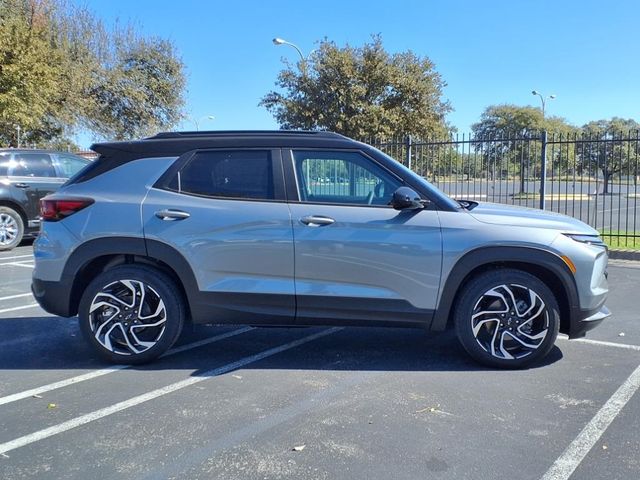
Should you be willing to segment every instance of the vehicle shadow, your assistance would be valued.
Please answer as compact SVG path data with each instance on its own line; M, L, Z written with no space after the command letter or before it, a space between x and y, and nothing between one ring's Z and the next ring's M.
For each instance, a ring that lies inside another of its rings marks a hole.
M428 333L419 329L395 328L369 328L347 327L251 364L246 368L259 369L397 371L455 371L488 370L469 358L456 339L454 332ZM0 370L94 369L109 366L106 362L97 359L81 335L76 318L44 317L23 317L0 320ZM166 356L146 365L131 367L140 370L193 369L192 375L202 375L218 367L323 331L324 327L294 328L257 328L172 355ZM175 347L186 346L244 327L235 325L229 326L187 325ZM555 346L553 351L541 362L530 368L537 368L556 362L562 358L562 352Z
M469 357L458 342L454 332L428 333L419 329L393 328L369 328L347 327L298 346L246 365L249 369L284 369L307 370L360 371L461 371L492 370L478 364ZM98 359L82 336L75 318L45 317L24 317L0 320L0 370L85 369L103 368L111 365ZM326 330L322 327L299 328L256 328L171 355L166 356L148 364L130 368L140 370L191 370L194 376L203 375L217 368ZM188 345L243 328L242 326L229 326L187 325L174 348ZM536 369L556 362L564 357L557 345L546 358L529 368Z

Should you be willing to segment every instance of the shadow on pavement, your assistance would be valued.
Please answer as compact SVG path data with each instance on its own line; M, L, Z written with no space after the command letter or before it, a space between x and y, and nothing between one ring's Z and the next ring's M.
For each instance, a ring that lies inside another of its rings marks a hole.
M473 361L458 343L454 332L427 333L419 329L389 328L363 328L349 327L251 364L243 368L267 369L358 371L462 371L488 370ZM102 368L111 365L96 358L81 334L75 318L45 317L24 317L0 320L0 370L81 369ZM160 359L146 365L130 368L138 370L193 370L192 375L200 375L218 367L324 330L319 327L304 328L257 328L244 333ZM227 326L187 325L176 346L203 340L241 327ZM537 368L554 363L562 358L562 351L556 346L544 360L530 368Z

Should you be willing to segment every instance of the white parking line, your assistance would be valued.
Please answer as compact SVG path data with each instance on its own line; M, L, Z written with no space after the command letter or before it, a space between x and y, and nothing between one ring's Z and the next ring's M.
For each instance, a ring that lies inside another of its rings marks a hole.
M8 312L26 309L40 306L36 303L32 304L31 304L20 306L2 309L0 309L0 314Z
M0 261L13 260L21 258L33 258L33 255L31 254L29 255L21 255L5 257L0 257Z
M559 334L557 338L560 340L564 340L572 342L589 344L594 345L611 347L631 350L640 351L640 346L636 345L605 341L596 340L584 338L579 338L570 340L566 334Z
M631 350L640 351L640 346L636 345L619 343L606 341L602 341L582 338L571 340L575 342L597 345L626 349Z
M24 293L22 294L18 294L2 297L0 297L0 301L8 300L12 299L25 297L30 296L32 296L32 293Z
M128 365L118 365L90 372L63 380L10 395L4 397L0 397L0 405L11 403L22 399L27 398L84 381L105 375L131 367ZM168 351L159 358L161 358L177 354L185 351L212 343L244 333L253 329L253 327L245 327L236 330L201 340L172 349Z
M231 371L235 370L244 366L294 348L309 342L341 330L344 327L336 327L319 332L255 354L186 379L106 407L39 431L23 436L0 445L0 454L5 454L10 451L53 436L149 401Z
M558 459L554 463L541 480L564 480L568 479L593 447L640 386L640 365L633 372L603 406Z
M0 266L5 266L3 265L11 266L15 266L29 268L35 268L35 265L28 264L15 262L10 262L12 263L4 263L0 264Z

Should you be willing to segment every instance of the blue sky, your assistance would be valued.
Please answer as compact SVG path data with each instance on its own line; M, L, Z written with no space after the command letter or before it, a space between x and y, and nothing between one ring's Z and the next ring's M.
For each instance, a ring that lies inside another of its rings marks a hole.
M132 21L144 33L170 38L176 45L186 66L188 78L187 113L192 118L199 119L200 129L277 129L277 124L265 109L257 106L261 97L273 87L283 56L295 61L297 54L291 47L272 45L271 38L278 36L295 43L306 53L314 48L317 41L326 37L340 44L361 45L377 32L382 35L384 46L391 52L410 50L430 57L448 85L444 92L454 109L447 119L462 132L467 132L487 105L502 103L539 106L539 99L531 94L532 88L558 97L547 105L548 114L563 116L578 126L592 120L617 116L640 120L640 38L640 4L637 0L595 1L590 0L432 1L304 1L272 0L268 1L128 0L86 0L85 4L107 22ZM192 121L179 126L185 129L195 128ZM213 122L203 117L216 116ZM91 139L79 138L85 144Z

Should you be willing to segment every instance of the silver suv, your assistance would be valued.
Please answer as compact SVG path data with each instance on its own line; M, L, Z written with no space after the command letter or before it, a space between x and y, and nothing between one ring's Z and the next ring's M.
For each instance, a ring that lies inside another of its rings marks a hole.
M141 141L96 144L92 147L101 157L41 202L42 228L34 245L36 262L31 290L46 311L66 317L78 314L82 332L98 354L112 362L139 363L150 361L172 346L187 319L195 323L271 325L363 325L417 327L435 331L454 327L464 348L476 360L493 367L518 368L540 360L552 349L559 331L579 338L609 315L604 303L608 290L606 277L607 249L594 229L572 218L543 211L493 204L452 200L412 171L370 146L330 132L241 132L166 132Z

